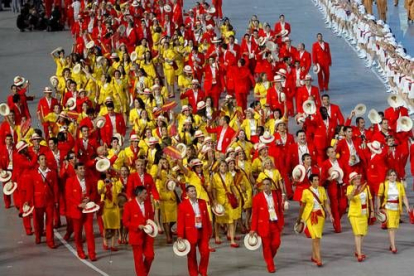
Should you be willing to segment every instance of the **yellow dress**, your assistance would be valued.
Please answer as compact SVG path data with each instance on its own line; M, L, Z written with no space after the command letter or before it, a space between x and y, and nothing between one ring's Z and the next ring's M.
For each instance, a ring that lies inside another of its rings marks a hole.
M55 57L53 58L56 64L56 76L61 76L65 65L65 59L62 59L58 57Z
M127 90L127 81L124 79L117 79L113 78L111 82L111 84L114 90L113 97L114 95L114 101L115 105L118 105L120 110L122 110L122 112L126 112L129 108L129 94Z
M242 170L239 170L234 177L235 186L243 198L242 205L243 210L247 209L252 208L252 195L253 197L252 187L246 173Z
M251 160L252 156L252 151L254 147L252 143L247 141L241 142L243 141L236 141L230 145L232 146L231 147L235 149L240 146L244 151L246 156L247 160Z
M117 158L113 165L111 166L116 170L120 170L123 165L124 165L125 159L125 152L124 150L120 150L117 156ZM107 158L110 159L115 155L115 150L111 149L108 149L108 154Z
M98 191L104 190L101 195L101 199L104 203L103 208L103 212L102 216L105 229L120 229L120 210L118 206L117 201L118 194L122 192L123 185L122 182L116 179L112 179L112 201L106 198L105 195L106 186L103 180L99 180L97 184L98 184Z
M166 187L166 183L168 179L166 174L168 174L166 170L161 170L161 178L157 178L158 169L158 165L153 165L151 168L150 173L155 181L156 186L160 197L160 206L162 221L164 223L169 223L177 221L177 199L176 195L173 191L169 191Z
M149 64L147 63L143 60L142 62L141 60L140 66L146 73L150 78L155 79L157 76L156 70L154 64L152 60Z
M321 239L322 237L325 219L326 215L324 210L317 202L313 195L308 188L303 191L301 202L302 202L305 206L302 216L302 220L305 221L306 225L308 229L312 239L318 238ZM319 199L323 203L327 198L325 189L322 187L318 187L317 190ZM323 215L317 217L317 223L313 224L311 220L312 213L319 212Z
M268 81L264 82L257 82L254 88L254 96L259 99L260 102L261 104L263 108L266 103L267 99L266 97L267 95L267 90L268 90L270 86Z
M387 229L398 229L399 227L400 216L403 211L403 199L406 194L404 186L401 182L396 182L394 189L390 189L390 184L388 180L384 181L386 182L380 184L378 193L378 197L384 197L383 203L381 207L386 210L387 218ZM398 203L393 203L387 202L390 200L398 200Z
M348 217L350 221L353 231L354 235L363 236L367 235L368 229L368 222L370 211L369 200L371 196L368 185L363 190L363 191L353 197L353 199L349 201ZM347 188L347 196L351 194L354 188L354 185L349 185ZM362 208L362 202L364 202L364 208Z
M265 170L260 173L256 181L259 191L262 191L263 189L262 185L261 185L263 180L267 178L269 178L273 180L272 183L272 190L277 190L281 188L280 186L279 188L279 181L283 180L282 179L280 172L276 169L271 169L273 170Z
M174 50L172 49L166 49L168 50L164 51L163 56L164 60L169 60L169 62L165 61L163 65L165 79L168 85L173 85L175 81L175 71L171 62L175 60L176 54Z
M226 193L228 192L232 193L231 187L235 186L234 185L233 177L228 171L223 179L226 185L226 190L224 187L219 173L215 173L212 178L212 188L216 190L216 197L217 203L223 205L226 213L222 216L217 216L216 219L217 223L226 224L233 223L233 221L238 219L237 214L231 206L227 198Z

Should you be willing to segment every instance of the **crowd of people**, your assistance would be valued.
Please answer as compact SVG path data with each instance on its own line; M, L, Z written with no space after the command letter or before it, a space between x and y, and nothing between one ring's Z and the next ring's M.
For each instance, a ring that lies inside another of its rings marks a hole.
M166 244L172 244L177 255L187 255L189 275L207 275L210 252L217 251L210 243L221 244L227 239L231 248L239 248L240 234L245 234L245 246L254 250L261 243L268 272L275 273L274 258L280 246L282 231L294 231L284 228L284 215L293 203L301 207L293 230L312 239L312 262L322 267L321 242L326 216L331 220L335 233L342 232L342 216L347 214L355 237L355 258L360 262L367 258L361 244L369 226L377 223L388 231L391 253L397 253L395 234L404 210L413 218L406 194L406 164L410 159L412 175L414 171L411 119L403 97L396 93L390 93L387 110L377 112L374 108L367 113L365 104L358 104L348 117L344 117L339 105L332 103L329 93L330 68L332 61L329 45L319 32L309 53L302 42L293 47L289 36L293 30L282 14L272 26L255 15L248 21L247 31L239 42L230 19L223 16L221 0L201 1L184 13L181 0L135 1L113 2L73 1L71 13L62 15L70 26L74 42L69 54L61 47L49 53L56 64L56 71L38 104L36 113L33 118L28 103L36 98L29 94L30 82L21 76L14 77L6 103L0 104L0 115L5 117L0 126L0 180L3 184L4 204L7 209L14 205L18 210L27 235L34 235L38 245L45 234L47 247L56 248L52 229L63 227L63 217L66 223L65 241L70 241L73 235L79 259L97 260L93 226L96 219L103 242L103 250L119 251L118 244L132 245L137 275L148 275L154 258L154 237L165 233ZM395 92L406 91L402 83L393 81L393 72L406 66L389 67L393 60L404 65L390 41L378 39L380 33L387 37L386 26L364 16L356 1L351 1L351 21L338 15L342 6L328 5L326 10L339 9L327 19L334 30L356 41L366 56L375 58ZM379 32L367 37L359 31L359 27L380 28ZM88 257L83 248L83 229L86 237ZM196 256L197 245L202 256L198 265ZM365 112L372 125L366 126L364 116ZM357 26L352 24L359 18L364 18ZM33 127L35 119L39 122L38 128ZM317 75L317 86L311 74ZM299 128L293 136L291 128Z

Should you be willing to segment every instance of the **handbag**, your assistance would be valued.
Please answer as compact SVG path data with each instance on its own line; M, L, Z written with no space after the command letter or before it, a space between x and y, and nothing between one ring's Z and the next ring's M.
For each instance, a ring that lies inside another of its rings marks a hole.
M219 176L222 182L223 186L226 191L226 196L230 204L233 209L236 209L239 205L238 201L235 195L228 191L227 187L223 179L219 173Z

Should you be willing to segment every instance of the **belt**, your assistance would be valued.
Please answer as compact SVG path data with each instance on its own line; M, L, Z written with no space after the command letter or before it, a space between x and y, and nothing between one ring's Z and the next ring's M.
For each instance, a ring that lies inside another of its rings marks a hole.
M270 223L277 223L279 221L275 220L273 221L269 220Z
M388 200L387 203L399 203L399 200Z
M366 209L367 208L367 204L362 204L362 209Z

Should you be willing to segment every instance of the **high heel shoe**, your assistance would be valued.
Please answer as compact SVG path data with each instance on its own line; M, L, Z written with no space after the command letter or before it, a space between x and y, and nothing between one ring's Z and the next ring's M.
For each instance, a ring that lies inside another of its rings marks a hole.
M103 249L106 251L110 249L107 245L103 244Z
M366 255L365 254L361 254L361 257L364 259L366 259ZM358 257L358 253L356 251L354 254L355 257Z
M389 249L393 254L397 254L398 251L397 248L393 249L392 248L390 245Z

